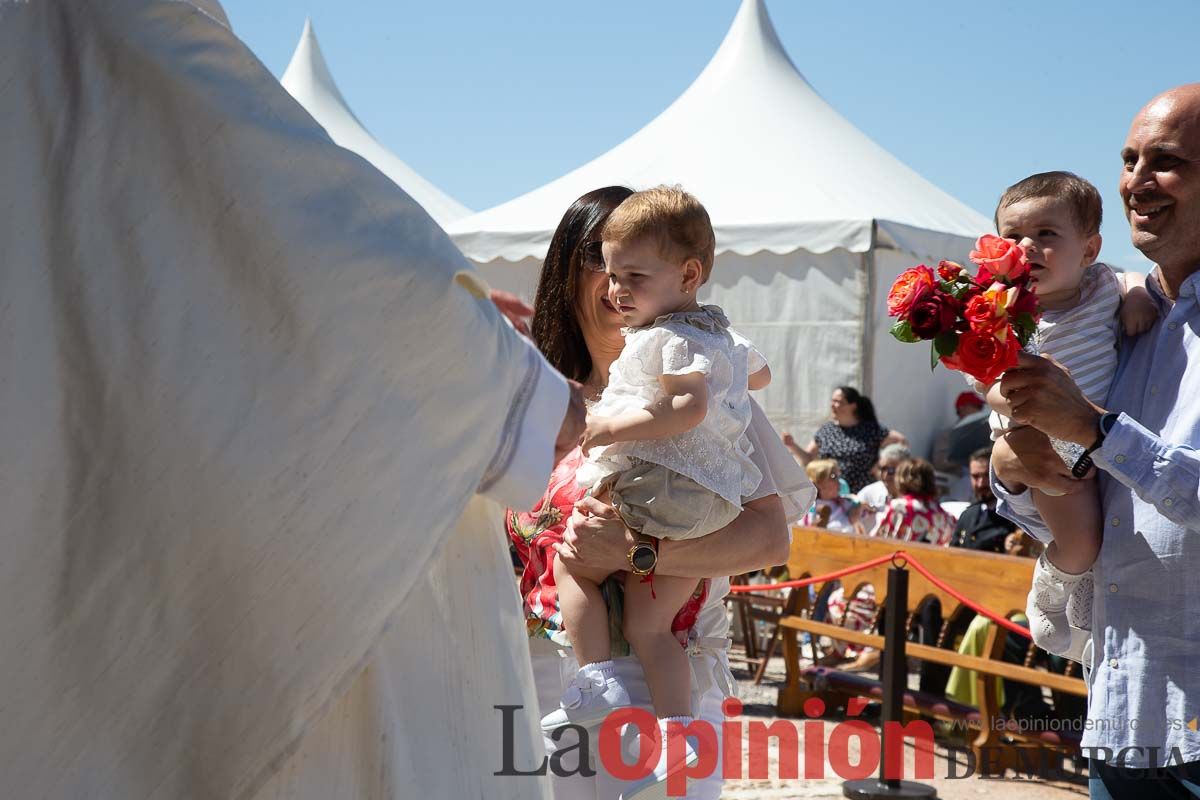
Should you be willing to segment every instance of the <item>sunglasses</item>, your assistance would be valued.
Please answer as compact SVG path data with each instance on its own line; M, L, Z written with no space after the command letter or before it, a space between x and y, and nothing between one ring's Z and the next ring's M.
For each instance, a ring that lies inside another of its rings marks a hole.
M602 242L597 240L584 243L581 249L581 263L584 270L594 273L601 273L605 271L602 252Z
M879 470L883 475L892 476L896 474L898 468L894 467L884 467Z

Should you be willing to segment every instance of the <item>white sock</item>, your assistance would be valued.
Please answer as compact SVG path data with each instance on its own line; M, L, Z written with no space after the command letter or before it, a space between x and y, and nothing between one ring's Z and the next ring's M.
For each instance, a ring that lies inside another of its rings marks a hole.
M599 662L594 662L584 665L580 670L581 672L585 670L599 672L601 676L607 680L615 678L615 669L612 659Z
M686 727L688 725L693 722L694 718L691 716L672 716L670 717L658 718L659 728L665 732L669 723L676 722Z
M1056 565L1047 557L1043 556L1042 561L1046 569L1053 577L1061 582L1065 585L1072 586L1082 578L1090 574L1091 570L1089 569L1077 574L1067 572Z

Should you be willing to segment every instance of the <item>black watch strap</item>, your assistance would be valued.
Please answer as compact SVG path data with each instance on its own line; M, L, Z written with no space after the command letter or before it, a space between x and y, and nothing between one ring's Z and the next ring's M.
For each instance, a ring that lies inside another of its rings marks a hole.
M1109 431L1120 414L1112 412L1102 414L1098 421L1098 437L1093 444L1084 451L1072 467L1072 475L1077 478L1083 478L1095 464L1090 454L1102 446Z

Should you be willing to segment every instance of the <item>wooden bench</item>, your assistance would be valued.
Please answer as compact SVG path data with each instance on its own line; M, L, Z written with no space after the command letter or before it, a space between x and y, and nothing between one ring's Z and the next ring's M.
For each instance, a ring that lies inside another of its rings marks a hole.
M734 620L743 645L741 653L735 650L729 653L729 659L744 663L754 671L753 685L760 685L770 661L777 651L783 630L778 623L782 617L798 614L801 592L784 591L781 595L747 592L731 593L727 597L734 613ZM731 580L731 586L753 586L745 576L734 576ZM766 623L766 641L760 641L759 622ZM767 582L775 582L770 577Z
M1001 683L1005 679L1086 698L1086 683L1071 674L1078 665L1070 664L1066 675L1030 667L1036 649L1030 645L1024 665L1001 661L1007 632L995 624L990 625L982 656L958 654L946 636L947 625L959 614L959 601L910 568L905 630L928 597L940 600L944 621L936 646L906 643L907 656L975 671L979 708L969 707L945 697L910 691L905 695L905 712L966 724L977 733L970 744L979 764L1002 769L1040 763L1043 748L1070 754L1078 753L1079 736L1068 731L1022 731L1002 718L999 700ZM1007 617L1024 610L1034 567L1033 559L796 527L787 568L792 580L830 573L901 550L912 553L935 577L981 606ZM780 617L787 675L778 700L780 714L801 716L805 699L819 697L830 707L843 707L849 696L880 697L878 680L819 666L801 670L798 631L882 650L883 636L814 620L806 589L799 589L794 613ZM872 584L880 611L886 606L888 562L842 578L847 603L865 584Z

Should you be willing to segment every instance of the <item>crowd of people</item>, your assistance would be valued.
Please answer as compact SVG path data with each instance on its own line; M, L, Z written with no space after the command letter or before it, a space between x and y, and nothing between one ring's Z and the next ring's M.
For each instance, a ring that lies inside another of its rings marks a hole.
M843 411L846 397L855 397L855 405L871 408L873 428L884 431L876 457L866 473L877 480L852 491L841 478L846 461L861 457L843 450L841 458L828 457L814 437L816 456L808 461L806 470L818 493L813 505L797 522L801 525L866 536L1017 555L1037 555L1041 548L995 510L996 502L989 482L990 446L974 450L960 463L949 455L946 437L939 437L930 460L914 456L903 434L885 430L873 419L872 401L850 387L839 387L831 401L832 420L823 426L837 425L838 414L849 421L854 418ZM853 630L866 630L878 624L874 587L869 584L859 587L852 598L845 597L844 587L834 581L821 596L811 592L817 619L827 619ZM821 664L842 666L849 671L869 670L878 663L879 653L825 637ZM947 489L939 487L938 472L931 461L940 458L944 472L966 471L971 495L968 501L947 498ZM985 401L972 392L963 392L954 401L960 420L980 413ZM914 631L923 640L937 640L941 617ZM799 461L809 453L794 446L794 438L784 437ZM943 676L937 690L944 690L947 676Z
M930 460L914 456L904 435L884 427L876 420L872 401L851 387L838 387L831 400L832 419L821 426L808 447L800 448L789 434L782 438L799 462L806 463L806 471L817 490L817 500L798 522L802 525L896 539L1003 552L1019 549L1019 539L1011 535L1017 527L995 513L988 477L990 447L978 448L960 461L949 456L940 436ZM961 420L982 410L984 399L966 391L954 401ZM947 487L945 476L966 475L969 495L963 498L960 486ZM877 448L864 459L863 431L870 433ZM931 459L938 459L944 468L937 471ZM865 419L859 420L858 408L866 408ZM857 477L851 482L845 476L853 469ZM854 447L844 446L847 441L856 443ZM1006 536L996 537L1000 529Z

